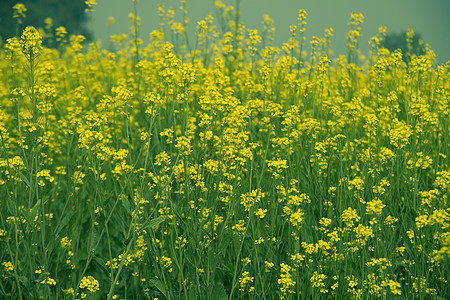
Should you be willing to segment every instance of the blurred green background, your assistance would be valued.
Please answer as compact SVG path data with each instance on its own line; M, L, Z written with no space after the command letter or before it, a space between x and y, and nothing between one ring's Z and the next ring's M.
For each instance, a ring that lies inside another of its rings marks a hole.
M380 0L374 1L352 0L240 0L241 20L247 27L255 29L262 29L263 14L268 14L275 22L276 31L275 36L275 44L280 45L289 38L289 26L297 23L297 17L299 9L305 9L308 14L307 25L305 34L308 44L312 36L323 37L325 28L333 27L332 48L337 55L346 53L345 38L349 28L347 24L352 11L362 13L365 18L360 43L363 53L369 49L368 40L377 33L379 27L383 25L387 27L387 33L399 33L407 30L411 25L415 32L419 34L425 42L430 44L437 56L437 63L444 63L450 59L450 0ZM94 13L95 38L103 41L103 45L108 42L109 34L129 33L128 15L133 9L133 4L131 0L97 0L98 4ZM144 42L148 41L150 32L158 26L159 20L157 12L158 3L162 3L166 9L172 7L178 13L180 4L178 0L141 0L137 2L138 8L138 15L142 18L140 35ZM210 13L215 17L214 0L186 0L190 19L190 35L192 40L197 21L203 19ZM112 15L115 19L115 24L108 26L106 19ZM223 4L235 6L236 0L222 0Z
M376 35L380 26L386 26L388 36L406 32L410 26L425 43L429 43L437 56L437 61L440 65L450 60L450 0L379 0L375 1L353 0L240 0L241 21L248 28L261 30L263 17L267 13L275 22L275 46L280 46L289 39L289 26L297 23L298 9L305 9L308 14L305 36L309 44L312 36L323 37L325 28L333 27L332 49L335 55L346 54L346 35L349 30L348 21L352 11L363 14L365 18L360 40L360 48L365 55L369 48L368 42L371 37ZM0 35L4 41L17 32L17 20L12 18L14 4L24 2L27 8L26 17L18 32L28 25L44 28L46 16L52 18L54 27L65 26L70 34L83 34L89 39L101 40L103 46L107 47L109 43L109 35L114 34L129 33L129 13L133 11L133 0L96 0L97 4L93 13L93 22L89 22L89 18L84 12L86 5L84 0L0 0ZM137 0L138 14L141 18L140 36L145 44L149 39L149 33L157 28L160 21L157 12L158 3L162 3L166 9L173 8L178 14L177 19L181 21L180 4L179 0ZM216 18L214 0L187 0L188 12L190 20L189 33L191 42L195 42L195 34L197 22L203 19L210 13ZM222 0L223 4L235 6L238 0ZM115 19L114 25L107 25L107 20L112 15Z

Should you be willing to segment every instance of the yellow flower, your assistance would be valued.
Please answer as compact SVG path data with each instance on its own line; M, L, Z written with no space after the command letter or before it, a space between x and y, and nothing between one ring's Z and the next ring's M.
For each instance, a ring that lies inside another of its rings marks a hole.
M415 220L417 229L420 229L428 225L428 216L426 215L421 215L415 218Z
M408 125L403 121L399 121L398 119L394 119L392 123L392 127L390 131L389 130L390 143L395 147L402 148L409 144L409 138L412 134L412 129L410 125Z
M401 285L401 284L392 280L391 280L384 282L380 285L384 286L388 286L389 287L391 292L395 295L401 295L401 289L400 291Z
M430 225L438 224L442 226L440 227L443 229L448 229L450 225L450 214L446 212L447 211L442 209L440 210L434 210L431 215L430 214L429 221Z
M78 286L82 289L86 289L93 293L99 290L99 284L97 280L93 277L91 276L83 277L80 283L80 286Z
M36 56L39 51L42 47L41 48L42 43L42 39L41 35L37 29L31 26L27 26L24 30L21 37L23 44L23 49L25 54L31 56L29 57L33 57Z
M168 269L168 272L172 272L172 267L171 269L172 262L171 258L164 256L161 257L161 262L162 266L164 269Z
M71 246L71 241L73 240L69 240L67 236L65 237L63 237L60 242L62 248L70 248Z
M307 13L304 9L300 9L298 13L298 21L301 23L299 23L301 27L304 27L306 24Z
M51 286L52 285L56 285L56 281L54 279L50 278L47 278L43 280L39 283L46 284L47 284Z
M243 292L248 288L250 292L255 288L253 287L248 287L248 285L252 283L254 279L254 277L249 276L249 272L247 271L246 271L242 273L239 279L240 288L238 289L242 292Z
M385 206L381 200L377 198L375 199L370 201L366 203L366 213L367 215L371 215L380 216L382 211L382 210Z
M84 10L87 12L93 12L93 8L97 5L96 0L86 0L85 3L87 6L88 7Z
M190 139L184 136L183 136L176 138L176 142L175 146L179 151L181 155L186 156L188 156L191 152L192 154L192 149L190 143Z
M349 180L349 185L348 189L351 190L360 191L364 190L364 180L361 178L357 176L353 180Z
M14 5L13 8L14 9L13 18L26 18L25 13L27 10L24 4L20 3L18 3ZM18 22L21 23L21 21Z
M265 216L267 212L267 209L264 209L260 208L255 211L255 215L257 216L261 219L263 219Z
M264 243L264 239L261 237L260 237L256 240L255 241L255 245L260 245L258 244Z
M271 269L274 265L274 263L266 261L265 262L265 272L270 272Z
M325 285L323 281L328 277L324 274L320 274L316 271L315 271L310 279L310 281L313 287L319 288L319 289L321 293L325 293L328 291L325 289Z
M2 264L4 268L5 272L12 272L14 270L14 266L13 266L12 262L3 262Z
M250 210L250 209L254 204L259 202L264 196L264 192L263 194L260 189L255 189L248 193L245 193L241 195L241 199L240 203L244 206L245 210L246 211Z
M352 227L354 226L354 222L358 222L360 218L357 214L357 213L356 209L349 208L345 210L344 211L342 214L342 219L346 224L348 227Z
M237 224L232 227L232 231L233 230L235 234L241 235L245 232L246 228L245 220L239 220Z
M275 160L269 160L267 161L268 165L268 167L275 178L279 178L281 174L283 171L284 170L288 168L287 161L288 160L277 159Z
M67 35L67 31L65 27L61 26L60 25L57 29L56 27L56 31L57 41L59 42Z
M294 293L294 289L293 291L292 288L297 283L292 279L292 275L290 274L291 270L291 268L288 264L281 263L280 266L281 268L281 272L279 280L278 278L278 283L280 286L280 290L283 296L286 296L288 292L289 293Z
M290 219L289 219L293 227L300 229L302 223L304 219L304 214L301 209L298 209L298 210L290 215Z
M115 18L112 16L111 16L107 18L107 24L109 25L113 25L115 22Z
M324 217L319 220L319 224L324 228L330 225L332 221L331 219Z

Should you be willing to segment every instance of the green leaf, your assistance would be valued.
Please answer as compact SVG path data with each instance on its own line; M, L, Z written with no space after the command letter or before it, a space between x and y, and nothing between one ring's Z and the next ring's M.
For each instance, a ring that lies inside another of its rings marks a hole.
M38 209L41 204L42 200L40 198L32 208L30 214L30 215L33 219L33 221L36 215L37 215Z
M95 226L92 231L91 236L90 250L92 251L93 250L95 251L96 249L94 248L98 245L98 241L100 237L99 231L97 227L98 226Z
M156 218L155 218L144 223L144 226L140 229L143 230L148 228L152 228L157 226L162 223L165 219L165 217L161 216Z
M20 275L19 280L27 290L30 290L31 286L30 281L27 277L23 276L21 276Z
M197 291L195 287L196 286L191 286L189 290L189 298L187 299L192 300L196 300L198 299L197 295Z
M131 209L131 205L129 200L126 196L122 195L121 197L121 201L122 205L125 209L127 212L127 213L131 215L132 210Z
M59 223L55 232L55 237L57 238L62 230L65 228L70 221L74 214L75 213L71 210L66 214L65 214L63 218L60 223Z
M46 248L46 252L50 255L52 254L55 248L55 243L57 243L57 242L56 238L52 238L48 243L46 247L44 248Z
M133 234L129 234L129 235L123 242L123 246L126 247L129 245L129 242L130 244L134 236Z
M207 252L208 266L208 271L210 271L210 272L215 269L216 261L216 255L214 249L214 247L209 247Z
M93 261L97 267L98 266L105 274L105 275L109 275L110 274L108 269L106 268L106 264L104 260L96 255L93 256Z
M169 298L168 295L168 293L164 285L160 280L153 279L151 280L150 281L151 286L152 285L158 290L167 298Z
M216 283L214 286L214 290L211 296L211 299L220 300L227 300L228 298L228 296L222 283Z
M57 271L57 276L60 277L66 278L70 276L74 271L74 270L68 267L62 269Z
M100 292L96 292L94 293L89 293L85 299L88 300L96 300L100 299L101 295L101 293Z
M43 272L40 274L39 274L33 282L35 283L39 283L50 276L47 274L49 273Z
M25 210L22 214L28 224L32 224L34 222L35 218L37 215L38 206L41 204L41 201L40 198L32 208L31 210Z
M232 237L229 235L225 235L221 240L219 244L218 250L218 254L226 253L226 252L232 241Z
M16 209L17 205L15 201L11 201L8 199L6 200L8 212L11 215L15 215L16 213Z
M22 178L22 180L31 190L31 185L29 181L22 172L18 171L17 172L19 176L21 180Z

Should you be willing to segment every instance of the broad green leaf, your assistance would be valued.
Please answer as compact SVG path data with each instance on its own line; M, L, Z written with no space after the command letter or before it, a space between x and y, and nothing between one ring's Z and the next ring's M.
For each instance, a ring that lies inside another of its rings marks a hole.
M92 248L88 250L92 251L93 248L97 246L98 242L98 241L100 237L99 231L98 230L96 225L93 230L91 236L91 240L90 247Z
M214 288L213 292L211 296L211 299L218 300L227 300L228 298L228 296L222 283L216 283L214 286Z
M127 212L127 213L131 215L132 211L130 202L128 198L126 196L122 195L121 197L121 201L120 201Z
M156 218L155 218L146 222L145 223L143 227L140 229L143 230L148 228L152 228L159 225L160 224L165 220L165 217L161 216Z
M104 260L100 257L96 255L93 256L93 262L106 274L104 275L108 275L110 274L108 269L106 268L106 264Z
M160 280L152 279L151 281L150 279L150 284L154 286L157 289L167 298L169 298L168 295L168 293L164 285Z
M55 232L55 237L57 238L62 230L65 228L72 218L74 214L74 213L71 209L69 212L65 214L60 223L59 223L57 228Z
M30 189L31 187L31 185L29 181L23 173L19 171L17 171L18 174L20 178Z

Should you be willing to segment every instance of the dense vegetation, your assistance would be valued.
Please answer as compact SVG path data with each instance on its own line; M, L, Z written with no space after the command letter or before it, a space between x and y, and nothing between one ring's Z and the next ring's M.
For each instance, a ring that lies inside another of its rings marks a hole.
M281 47L273 47L273 22L266 16L262 33L244 27L233 8L217 2L218 18L209 17L199 22L195 43L187 43L187 19L176 23L173 10L160 7L161 27L151 33L149 42L139 38L139 17L131 14L131 36L112 36L113 49L107 50L83 43L83 36L67 36L63 27L54 35L27 26L20 38L11 38L0 49L0 299L293 299L448 299L450 271L449 144L450 64L435 66L433 53L428 47L423 55L388 51L381 46L385 30L371 40L371 54L362 60L357 46L363 15L351 14L347 54L331 62L329 56L332 29L327 30L324 38L314 37L308 45L303 36L306 26L306 11L299 11L299 24L291 26L291 38ZM42 37L54 39L58 47L50 49L42 46Z

